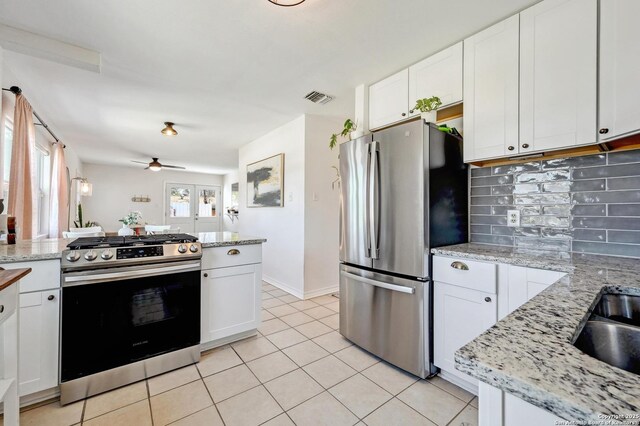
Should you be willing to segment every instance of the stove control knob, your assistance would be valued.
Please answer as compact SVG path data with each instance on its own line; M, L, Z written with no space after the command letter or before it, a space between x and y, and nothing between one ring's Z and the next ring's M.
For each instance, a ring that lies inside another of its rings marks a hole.
M199 252L198 251L198 246L194 244L192 244L189 248L190 252L195 253Z
M183 254L187 252L187 246L183 244L180 244L178 247L178 252Z
M113 256L113 251L109 249L107 249L102 252L101 257L104 260L110 260Z
M85 253L84 258L88 261L92 261L96 259L97 258L97 254L94 250L90 250Z
M76 251L72 251L67 254L66 259L71 262L75 262L79 260L80 258L80 254Z

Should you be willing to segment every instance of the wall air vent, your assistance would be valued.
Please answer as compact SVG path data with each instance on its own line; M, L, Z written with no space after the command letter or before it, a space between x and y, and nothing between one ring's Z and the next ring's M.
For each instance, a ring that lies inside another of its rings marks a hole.
M312 91L305 96L305 99L309 100L314 103L321 104L325 104L334 99L330 96L319 92L317 91Z

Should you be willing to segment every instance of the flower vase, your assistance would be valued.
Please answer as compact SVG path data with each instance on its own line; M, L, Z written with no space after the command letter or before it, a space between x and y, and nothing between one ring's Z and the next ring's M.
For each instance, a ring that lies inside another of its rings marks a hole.
M134 234L134 232L127 224L123 224L122 228L118 230L118 235L121 236L130 236Z
M433 123L435 124L437 120L437 112L435 110L427 112L423 112L421 113L421 117L425 122L429 123Z

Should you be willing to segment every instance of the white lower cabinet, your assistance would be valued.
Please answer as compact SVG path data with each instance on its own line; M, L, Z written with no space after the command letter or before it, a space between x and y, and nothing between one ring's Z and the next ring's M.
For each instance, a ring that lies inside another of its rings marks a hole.
M474 380L455 369L454 354L461 347L468 343L497 322L497 299L495 294L475 290L435 281L434 286L434 364L448 373L468 381Z
M479 411L478 422L479 426L555 426L561 424L564 420L547 411L488 384L484 383L480 383L479 390Z
M19 326L19 393L21 397L28 396L22 402L33 402L57 395L59 364L60 287L60 260L43 260L39 261L8 263L0 265L5 269L31 268L32 272L21 280L19 284L19 313L20 317Z
M455 369L455 352L532 298L564 276L566 273L502 264L498 264L445 256L434 256L433 261L434 293L434 364L441 369L444 377L473 392L478 391L478 381Z
M235 248L240 254L230 254L232 261L224 258L224 262L216 262L214 256L220 255L217 249L203 249L203 263L207 269L202 270L201 303L201 346L204 350L237 340L255 332L261 322L261 290L262 272L260 251L254 256L245 258L240 255L244 252L257 249L253 246ZM235 253L234 248L224 248L224 253ZM222 263L225 267L214 267ZM243 264L246 262L259 262L255 263Z
M51 290L20 294L19 352L20 356L19 369L19 390L20 396L28 395L51 388L55 388L58 384L58 360L60 305L60 288Z

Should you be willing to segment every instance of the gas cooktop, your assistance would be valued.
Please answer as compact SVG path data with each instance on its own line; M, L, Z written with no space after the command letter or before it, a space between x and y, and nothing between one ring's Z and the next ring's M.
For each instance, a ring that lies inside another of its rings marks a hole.
M127 247L134 246L172 244L180 244L197 242L197 238L188 234L158 234L156 235L124 236L102 237L81 237L68 244L68 248L72 250L99 248Z

